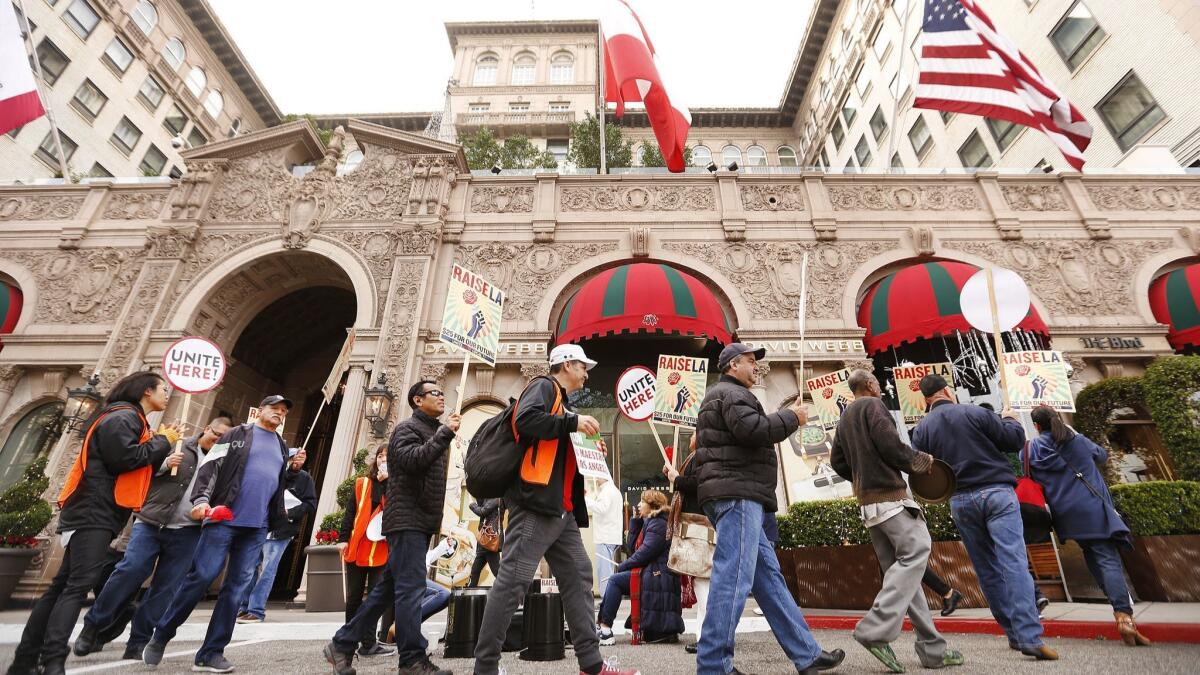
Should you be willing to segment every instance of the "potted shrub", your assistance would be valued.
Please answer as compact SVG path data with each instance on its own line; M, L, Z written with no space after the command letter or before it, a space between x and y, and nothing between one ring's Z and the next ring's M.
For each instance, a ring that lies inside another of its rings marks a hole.
M8 602L19 581L39 551L37 536L52 518L51 506L41 497L48 486L48 479L44 473L48 459L44 456L34 461L25 471L21 481L0 496L0 609L7 607Z
M1200 579L1195 572L1200 566L1200 482L1184 481L1152 481L1110 487L1116 507L1132 531L1134 549L1121 551L1125 567L1139 598L1153 601L1200 602Z

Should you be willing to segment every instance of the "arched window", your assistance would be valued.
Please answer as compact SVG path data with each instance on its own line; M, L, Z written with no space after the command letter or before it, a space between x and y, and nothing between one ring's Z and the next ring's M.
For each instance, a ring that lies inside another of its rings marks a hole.
M736 145L726 145L722 151L722 164L726 166L733 162L742 162L741 150Z
M477 60L472 84L475 86L490 86L496 84L499 59L493 54L485 54Z
M778 148L778 154L780 166L797 166L797 158L795 150L789 146L784 145Z
M134 21L142 32L148 36L157 23L158 19L157 11L154 5L147 0L140 0L134 10L132 16Z
M747 166L766 166L766 151L760 146L754 145L747 148Z
M181 40L176 37L171 37L163 47L160 53L162 57L174 70L178 70L185 60L186 54L186 50Z
M228 138L233 138L237 136L240 132L243 124L242 118L239 117L234 120L230 127L228 134Z
M644 166L646 146L645 144L639 144L634 150L634 162L635 166Z
M707 146L699 145L693 148L692 157L692 162L693 166L705 167L712 162L712 152Z
M574 64L572 55L565 52L560 52L553 56L551 62L551 84L561 85L574 83Z
M521 53L514 60L511 78L511 84L516 85L531 85L535 82L536 61L535 57L529 53Z
M207 78L203 69L198 66L191 67L191 69L185 81L188 90L195 96L199 98L204 89L207 84Z
M24 416L13 428L0 451L0 492L6 490L20 480L24 471L38 455L47 450L54 439L57 425L64 404L59 401L53 401L35 408Z
M224 103L222 94L218 90L214 89L209 92L203 104L206 111L215 119L218 117L223 109Z

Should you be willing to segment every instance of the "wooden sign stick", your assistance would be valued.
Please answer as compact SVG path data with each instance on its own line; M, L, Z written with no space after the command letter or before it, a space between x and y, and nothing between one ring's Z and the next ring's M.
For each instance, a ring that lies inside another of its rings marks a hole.
M654 439L662 457L665 463L670 463L670 459L666 455L665 449L658 434L657 429L652 419L648 419L647 423L650 427Z
M461 414L465 398L465 393L470 362L470 353L464 350L464 357L459 385L457 395L455 414Z
M1004 348L999 323L997 303L995 292L992 267L987 267L986 273L987 290L991 313L996 358L999 371L999 379L1003 405L1005 409L1010 408L1010 400L1007 385L1006 373L1003 360Z
M190 393L185 395L181 418L182 426L186 429L189 408L192 396ZM174 451L176 453L181 453L182 451L183 438L181 437L176 443ZM170 476L178 476L178 466L171 467Z

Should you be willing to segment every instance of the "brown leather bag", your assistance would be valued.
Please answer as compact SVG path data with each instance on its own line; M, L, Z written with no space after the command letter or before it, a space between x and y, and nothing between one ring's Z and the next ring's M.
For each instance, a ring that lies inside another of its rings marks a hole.
M670 545L667 567L678 574L707 579L711 577L716 538L715 532L706 516L682 512L683 496L677 491L673 496L668 519L668 530L667 534Z
M500 551L501 539L496 527L492 525L481 525L479 529L477 540L480 546L489 551L496 552Z

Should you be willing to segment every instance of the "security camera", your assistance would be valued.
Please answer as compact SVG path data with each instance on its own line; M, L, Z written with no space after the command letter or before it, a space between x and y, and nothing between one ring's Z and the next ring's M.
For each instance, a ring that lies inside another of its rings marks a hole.
M186 141L181 135L177 135L171 139L171 144L172 148L178 150L186 147Z

